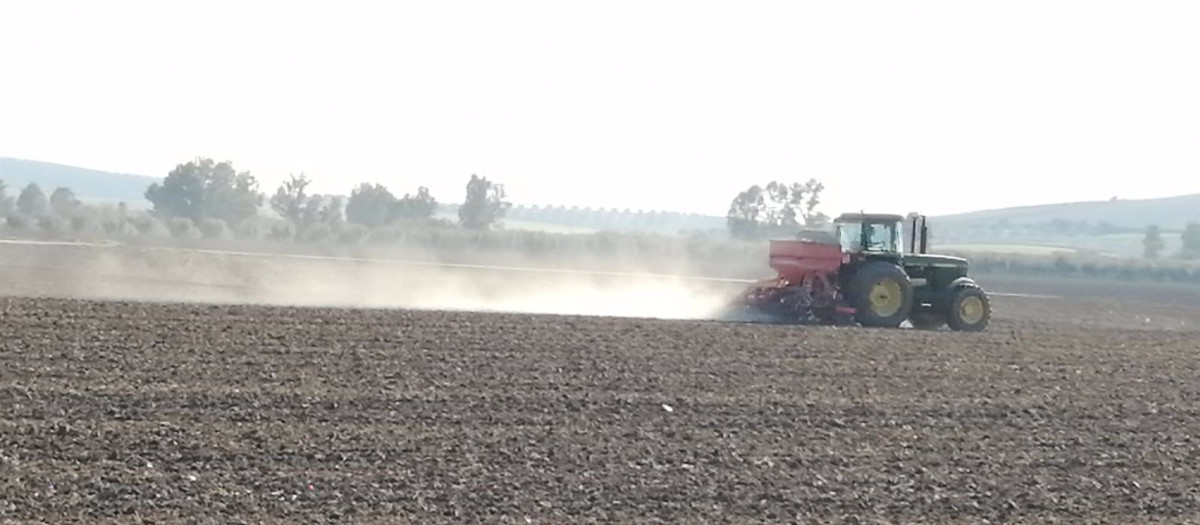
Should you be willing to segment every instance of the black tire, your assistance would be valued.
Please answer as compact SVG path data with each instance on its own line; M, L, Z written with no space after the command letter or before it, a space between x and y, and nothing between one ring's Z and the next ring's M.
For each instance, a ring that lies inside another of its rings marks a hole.
M976 332L983 331L989 325L991 312L990 301L985 291L977 285L956 286L952 291L947 304L947 322L951 329L957 331Z
M881 261L873 261L863 265L849 278L847 300L855 310L855 320L864 327L898 327L908 316L913 304L913 293L911 280L902 268L892 263ZM878 297L882 303L887 303L888 308L881 312L872 306L872 296ZM880 283L891 286L892 290L878 290L874 287ZM898 292L898 298L892 295Z
M947 316L943 313L935 311L930 308L921 308L913 310L908 319L914 328L920 330L935 330L939 329L947 324Z

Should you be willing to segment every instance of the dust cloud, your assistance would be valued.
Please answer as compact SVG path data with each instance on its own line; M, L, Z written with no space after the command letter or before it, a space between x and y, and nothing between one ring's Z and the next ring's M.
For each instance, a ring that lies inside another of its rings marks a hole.
M506 267L438 265L417 253L406 262L392 259L274 255L265 253L223 252L170 248L107 247L94 245L60 246L6 245L4 292L12 293L132 301L354 308L390 308L683 319L713 318L724 303L746 284L682 277L689 269L680 267L675 275L651 275L636 268L622 268L622 274L561 270L538 270L537 260L506 261Z

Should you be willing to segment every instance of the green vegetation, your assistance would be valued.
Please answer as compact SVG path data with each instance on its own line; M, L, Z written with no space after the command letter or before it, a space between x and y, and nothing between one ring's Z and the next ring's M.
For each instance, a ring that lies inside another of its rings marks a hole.
M199 159L179 166L168 174L162 183L155 182L146 190L145 197L152 204L154 214L165 219L185 219L198 223L205 220L218 220L235 227L256 216L264 197L259 193L257 180L247 172L236 173L230 162L215 163L212 159Z
M461 223L465 228L473 230L484 230L488 229L501 220L511 204L505 200L506 194L503 185L494 183L486 178L472 174L466 188L466 201L458 208L458 216Z
M985 275L990 273L1098 280L1161 282L1200 285L1200 265L1181 260L1147 260L1099 257L1092 254L1061 254L1053 256L1003 254L945 250L951 254L967 257L972 264L972 273Z
M378 228L399 222L408 223L430 220L437 208L437 202L426 187L418 188L416 195L405 194L403 198L397 198L384 186L378 183L373 185L363 183L352 191L345 208L346 219L352 223L370 229ZM337 207L331 207L321 214L331 223L338 220Z
M1144 257L1148 259L1157 259L1161 254L1165 245L1163 241L1160 229L1157 225L1151 225L1147 230L1143 241L1144 253Z
M41 216L45 214L49 207L48 199L39 186L35 183L31 183L21 192L17 200L17 210L21 213L33 216Z
M1181 251L1184 258L1189 260L1193 259L1200 258L1200 222L1189 222L1185 228L1181 235L1182 246Z
M734 238L745 239L762 239L769 236L792 235L803 226L819 225L828 222L828 217L820 212L816 211L824 185L814 179L810 179L807 183L794 183L790 185L776 181L771 182L765 186L754 185L737 195L731 203L727 216L727 223L730 233Z

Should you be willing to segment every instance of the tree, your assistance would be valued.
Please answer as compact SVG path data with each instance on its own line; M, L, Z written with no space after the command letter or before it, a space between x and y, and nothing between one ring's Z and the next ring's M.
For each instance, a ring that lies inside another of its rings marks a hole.
M816 210L820 203L820 197L825 188L823 184L814 178L802 184L794 182L791 188L791 205L798 209L804 225L813 226L825 224L829 219L825 214Z
M507 210L511 207L511 203L504 200L506 194L503 185L490 181L485 177L480 177L473 173L466 187L466 199L459 209L458 214L461 225L466 228L474 230L484 230L489 228L504 217Z
M313 200L316 200L318 210L317 214L320 222L324 224L328 224L332 226L340 224L343 219L346 206L346 199L341 196L332 196L328 197L316 196L310 199L310 207L314 206Z
M307 187L312 183L305 174L299 176L291 175L288 180L282 183L270 200L270 207L292 226L291 232L298 238L311 238L308 234L311 229L317 228L330 232L341 223L343 218L344 198L339 196L313 195L307 194Z
M437 202L426 187L419 187L416 195L406 194L401 198L396 198L389 189L380 184L363 184L353 190L345 206L345 214L348 221L371 229L401 221L417 221L431 218L436 210ZM341 201L336 199L329 203L330 207L321 212L322 217L336 212L340 216Z
M1147 228L1143 242L1145 258L1152 259L1158 258L1164 248L1164 243L1159 226L1152 225Z
M284 181L270 200L270 205L273 210L286 220L299 227L305 209L309 204L306 189L311 182L303 173L299 176L291 175L288 181Z
M756 238L760 224L759 219L766 206L762 188L756 184L738 194L732 202L727 217L727 225L732 235L736 238L747 239Z
M44 216L48 210L48 201L46 196L39 186L35 183L30 183L21 192L17 200L17 208L20 213L31 216Z
M339 196L309 195L299 211L299 216L295 221L296 233L301 236L306 236L310 229L326 229L331 232L343 222L344 197Z
M1181 233L1182 251L1185 256L1191 258L1191 257L1200 256L1200 222L1190 222L1186 224L1184 231Z
M70 217L82 207L81 201L77 198L71 189L64 187L58 187L51 195L49 199L49 207L55 214L61 217Z
M396 202L394 206L394 217L402 220L411 221L430 219L436 211L437 207L437 201L431 194L427 187L422 186L418 188L416 196L407 194Z
M793 232L803 226L813 226L823 224L828 221L828 217L816 210L825 186L814 178L804 183L786 184L775 180L764 186L754 185L737 195L732 201L726 218L726 222L732 236L745 239L757 238L764 234L773 234L777 232Z
M353 190L347 202L345 212L346 218L349 222L373 229L387 224L392 221L397 199L385 186L377 183L373 186L365 182Z
M146 190L145 197L152 203L154 214L166 218L185 218L197 223L206 218L220 219L235 227L244 221L256 216L259 207L263 204L264 196L258 190L257 180L247 172L236 173L230 161L216 163L211 159L203 158L179 165L167 175L162 183L154 183Z

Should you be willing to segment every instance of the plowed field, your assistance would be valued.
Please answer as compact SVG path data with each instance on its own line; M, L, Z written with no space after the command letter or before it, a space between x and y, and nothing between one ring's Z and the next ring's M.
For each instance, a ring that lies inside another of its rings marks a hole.
M1128 304L997 297L995 322L985 334L749 325L698 321L456 312L130 303L39 298L0 299L0 522L392 523L793 522L900 523L1190 521L1200 515L1200 344L1192 325L1198 313L1180 306L1123 310Z

